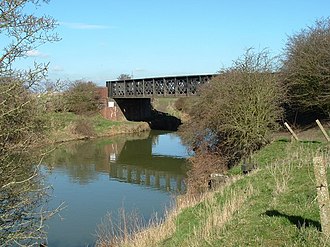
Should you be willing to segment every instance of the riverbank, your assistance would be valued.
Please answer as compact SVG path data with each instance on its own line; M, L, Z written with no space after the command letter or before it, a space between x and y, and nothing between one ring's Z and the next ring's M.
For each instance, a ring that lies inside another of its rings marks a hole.
M47 130L48 134L44 141L47 143L57 143L78 140L90 139L102 137L112 136L120 134L135 133L147 131L151 131L150 123L144 122L133 122L124 120L122 121L113 121L103 118L100 114L96 113L94 115L82 116L69 112L50 112L43 115L48 125ZM179 121L186 121L187 115L176 109L175 105L178 98L155 98L152 103L155 110L167 116L158 118L150 122L161 128L163 124L158 123L160 122L164 122L166 126L164 128L170 129L171 123L167 123L171 117Z
M320 141L308 140L297 142L291 142L289 137L278 135L276 140L255 154L252 159L259 166L256 170L245 176L241 175L240 167L236 167L228 172L229 179L226 184L213 191L208 192L198 197L190 195L177 197L177 207L169 213L167 219L161 224L154 222L146 229L133 236L117 241L119 246L253 246L329 246L329 241L322 236L316 193L312 160L317 155L323 155L328 162L330 158L329 144ZM114 246L103 240L107 238L100 236L98 244L102 246ZM328 180L330 175L328 171Z
M57 143L78 140L90 139L102 137L112 136L120 134L132 133L148 131L150 130L148 123L144 122L115 121L111 121L103 118L101 115L97 114L90 116L80 116L72 113L66 112L61 113L49 113L44 116L49 124L47 128L47 136L45 139L45 143Z

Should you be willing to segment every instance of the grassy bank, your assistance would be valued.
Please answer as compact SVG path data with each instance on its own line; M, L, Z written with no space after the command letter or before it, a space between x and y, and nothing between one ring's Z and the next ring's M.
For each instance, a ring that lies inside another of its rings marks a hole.
M317 149L323 146L318 143L304 143L294 144L278 141L259 152L254 158L259 165L259 169L253 173L240 179L220 192L216 192L208 199L194 207L184 211L177 219L177 228L172 237L162 243L163 246L184 246L183 243L189 243L189 246L326 246L325 240L321 237L318 208L314 180L312 160ZM197 222L193 227L189 224L184 224L184 218L193 219ZM238 171L230 171L234 174Z
M180 98L154 98L152 102L153 107L158 111L169 114L170 115L178 118L183 122L185 122L189 116L183 112L178 110L176 106L178 100L180 100Z
M103 118L101 115L97 114L90 116L80 116L73 113L67 112L61 113L49 113L44 116L48 125L47 130L48 135L47 136L48 142L62 142L74 140L93 138L100 137L110 136L118 134L138 132L150 130L148 124L143 122L115 121L111 121Z
M225 185L215 191L210 191L198 197L194 197L190 195L178 197L176 208L168 214L166 221L160 224L152 223L149 228L133 236L127 236L123 239L116 239L117 245L122 246L265 246L330 246L330 242L322 236L317 202L312 160L315 155L320 153L330 162L329 146L323 143L309 141L292 143L284 139L275 141L254 155L253 161L258 164L258 169L246 176L241 176L239 167L229 171L230 179ZM113 242L105 233L100 235L99 246L112 246Z
M138 132L150 130L149 124L142 122L116 121L111 121L103 118L99 113L91 116L82 116L69 112L49 112L44 115L46 122L48 135L46 140L49 142L61 142L91 138L110 136L120 134ZM153 102L153 107L157 110L172 115L181 119L185 119L184 114L175 108L175 102L179 99L175 98L156 98Z

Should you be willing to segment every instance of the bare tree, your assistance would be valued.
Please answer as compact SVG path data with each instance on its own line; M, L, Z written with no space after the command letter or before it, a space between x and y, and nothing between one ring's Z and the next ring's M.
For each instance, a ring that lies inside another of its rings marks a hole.
M36 104L36 97L32 95L30 89L40 81L45 78L48 64L33 63L33 68L16 70L15 63L18 59L27 57L29 53L44 43L57 41L58 37L53 32L57 24L53 18L46 16L38 17L26 12L33 6L37 7L41 4L48 3L48 0L0 0L0 40L8 44L1 48L0 59L0 246L25 246L36 245L38 241L45 238L44 225L44 220L53 213L43 209L43 198L47 190L42 184L42 179L39 173L38 159L34 159L34 155L27 150L37 142L42 134L44 124L39 116Z
M325 114L330 116L330 18L317 20L313 26L304 29L288 38L285 51L285 57L282 70L285 82L288 86L289 92L290 107L298 113L311 113L315 115Z
M184 136L187 141L201 153L212 153L220 156L230 166L234 165L242 158L250 156L252 152L258 149L264 145L269 141L270 133L277 126L277 122L281 117L282 111L280 105L285 94L284 90L279 82L276 70L277 61L270 57L268 52L264 51L256 53L250 48L243 56L235 61L233 66L220 72L220 74L202 87L199 92L200 96L196 101L195 105L190 113L192 117L189 123L183 125Z

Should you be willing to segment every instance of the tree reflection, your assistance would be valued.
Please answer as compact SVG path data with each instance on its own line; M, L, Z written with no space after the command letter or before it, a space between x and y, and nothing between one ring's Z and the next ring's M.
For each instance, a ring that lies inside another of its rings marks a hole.
M120 139L102 139L91 141L84 141L66 144L60 146L45 160L45 164L51 169L64 170L69 176L72 181L81 184L86 184L98 179L98 173L108 173L110 178L124 182L146 186L169 191L182 191L184 187L184 180L186 171L185 158L180 158L168 156L158 156L152 155L152 147L157 144L157 135L153 135L141 136L133 138L130 136Z

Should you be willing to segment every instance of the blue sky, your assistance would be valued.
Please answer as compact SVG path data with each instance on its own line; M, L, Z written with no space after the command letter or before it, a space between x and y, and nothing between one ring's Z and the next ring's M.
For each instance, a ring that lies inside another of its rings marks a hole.
M330 16L330 0L197 0L96 0L92 1L76 0L51 0L49 4L44 6L37 10L38 14L43 13L54 17L60 24L56 31L63 40L42 46L30 53L26 62L30 63L34 61L50 62L49 79L91 80L100 85L104 84L106 80L116 79L121 73L132 74L135 78L159 76L214 73L223 67L227 67L249 47L253 47L259 50L268 47L273 54L281 53L289 36L313 23L317 19Z

